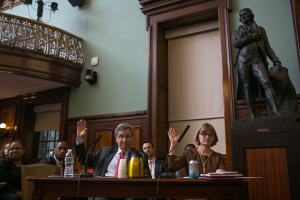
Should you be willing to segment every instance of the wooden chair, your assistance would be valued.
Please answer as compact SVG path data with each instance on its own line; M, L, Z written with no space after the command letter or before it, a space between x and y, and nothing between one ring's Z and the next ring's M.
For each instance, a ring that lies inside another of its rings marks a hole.
M59 166L50 165L46 164L33 164L31 165L23 165L21 169L21 177L22 183L21 181L22 196L22 200L32 200L33 183L29 181L26 180L26 177L29 176L47 177L50 175L61 175L61 171ZM43 200L48 199L55 200L58 198L56 197L51 197L49 198L43 198Z

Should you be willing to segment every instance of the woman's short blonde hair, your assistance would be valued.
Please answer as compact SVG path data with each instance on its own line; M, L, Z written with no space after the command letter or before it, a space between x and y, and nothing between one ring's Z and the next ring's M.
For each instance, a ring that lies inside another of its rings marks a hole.
M211 146L215 146L216 145L218 141L218 137L216 132L214 128L211 124L207 123L206 123L202 124L202 125L197 132L195 136L195 141L197 145L200 145L199 134L203 133L207 133L207 131L211 131L215 136L214 141Z

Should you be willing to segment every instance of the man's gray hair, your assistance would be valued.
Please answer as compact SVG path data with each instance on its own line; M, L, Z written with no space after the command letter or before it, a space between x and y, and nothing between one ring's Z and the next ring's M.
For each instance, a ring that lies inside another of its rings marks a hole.
M133 127L129 124L125 123L122 123L118 125L115 130L115 136L117 136L119 131L125 130L128 129L131 131L132 137L134 133Z

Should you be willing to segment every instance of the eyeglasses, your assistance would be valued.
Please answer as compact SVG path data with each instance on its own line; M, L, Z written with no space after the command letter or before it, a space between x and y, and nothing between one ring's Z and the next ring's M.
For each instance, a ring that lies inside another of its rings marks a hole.
M211 134L201 133L199 134L203 137L208 137L206 136L210 137L214 137L215 135L216 134Z
M9 148L9 151L20 150L24 149L20 147L16 147L18 148Z
M123 139L127 140L131 139L131 136L127 136L129 135L125 136L121 135L122 136L117 136L118 139L123 140Z

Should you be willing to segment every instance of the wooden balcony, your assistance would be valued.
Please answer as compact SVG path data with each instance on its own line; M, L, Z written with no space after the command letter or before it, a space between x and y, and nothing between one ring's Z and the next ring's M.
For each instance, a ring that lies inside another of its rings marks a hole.
M13 15L2 13L0 13L0 72L17 74L35 77L58 82L71 86L78 87L80 84L80 77L82 69L85 63L85 59L82 47L82 38L79 37L60 29L41 22Z

